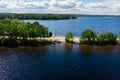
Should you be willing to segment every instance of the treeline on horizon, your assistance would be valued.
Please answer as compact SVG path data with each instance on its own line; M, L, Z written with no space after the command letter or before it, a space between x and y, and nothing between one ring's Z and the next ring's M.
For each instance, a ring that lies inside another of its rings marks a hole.
M11 19L18 19L22 20L29 19L44 20L54 20L67 19L75 19L78 17L73 15L67 14L44 14L30 13L0 13L0 19L10 18Z
M120 15L104 15L100 14L102 15L98 14L71 14L77 17L120 17Z

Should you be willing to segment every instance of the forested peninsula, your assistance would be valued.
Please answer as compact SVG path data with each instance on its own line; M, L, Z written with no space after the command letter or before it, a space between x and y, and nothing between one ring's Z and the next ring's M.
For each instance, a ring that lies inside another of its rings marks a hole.
M42 25L37 22L31 23L27 22L27 23L17 19L12 20L8 18L4 18L6 19L0 20L0 46L12 47L21 46L37 46L47 44L51 42L51 41L43 39L49 37L52 35L51 32L49 32L48 28Z
M68 19L76 19L77 17L73 15L67 14L44 14L30 13L0 13L0 19L6 19L4 18L15 19L23 20L28 19L26 20L30 19L41 20L55 20Z

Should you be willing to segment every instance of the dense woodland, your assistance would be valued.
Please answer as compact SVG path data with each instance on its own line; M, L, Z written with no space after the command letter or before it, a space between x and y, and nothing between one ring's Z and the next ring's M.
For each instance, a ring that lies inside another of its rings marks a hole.
M17 43L21 43L19 44L23 43L23 44L28 42L24 42L26 41L30 41L31 38L34 39L32 42L36 41L38 40L35 40L37 37L41 38L48 37L49 37L49 32L48 28L43 26L44 25L40 25L38 22L30 23L28 22L26 23L17 19L12 20L8 18L4 18L6 19L0 20L0 45L8 45L13 44L11 45L15 44L16 45Z
M11 19L20 19L21 20L26 19L30 19L43 20L54 20L67 19L76 19L77 17L73 15L65 14L34 14L30 13L32 14L23 13L25 14L21 13L0 13L0 19L10 18Z

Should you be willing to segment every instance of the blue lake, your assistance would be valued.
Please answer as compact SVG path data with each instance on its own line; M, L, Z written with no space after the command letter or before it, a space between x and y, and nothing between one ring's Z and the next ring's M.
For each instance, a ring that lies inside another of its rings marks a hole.
M2 49L0 52L0 80L120 80L120 46L95 46L97 47L89 46L80 46L77 44L56 44L58 45L53 45L43 46L35 48L25 47L20 47L13 49L5 49L7 50Z
M100 32L104 32L102 33L108 32L112 32L116 34L117 35L119 35L120 33L120 17L78 17L77 19L63 20L38 20L40 24L42 24L49 28L50 31L55 32L55 30L57 35L61 35L63 36L67 33L65 32L69 32L69 31L73 33L75 37L76 36L80 36L81 32L86 29L91 29L97 33L98 34Z
M51 45L52 44L44 46L38 47L26 47L10 48L6 48L0 47L0 80L120 80L120 45L110 46L88 46L76 44L61 44ZM53 33L56 29L56 34L59 35L65 35L65 33L69 31L73 32L74 36L79 36L83 30L88 29L86 28L93 29L96 33L101 32L106 32L108 31L113 32L117 35L119 35L120 33L120 17L79 17L78 19L64 20L28 20L31 22L38 21L42 24L49 28Z

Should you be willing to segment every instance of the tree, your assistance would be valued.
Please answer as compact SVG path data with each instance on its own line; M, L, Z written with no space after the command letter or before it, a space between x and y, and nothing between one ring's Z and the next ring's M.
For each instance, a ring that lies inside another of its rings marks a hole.
M103 41L105 40L105 34L101 33L99 33L97 39L98 37L98 40L102 42Z
M71 32L67 32L67 34L65 36L65 41L68 42L73 42L73 34Z
M21 22L21 24L18 24L17 29L18 37L22 37L23 39L27 39L29 35L28 30L24 22Z
M5 18L3 21L4 24L10 24L12 20L8 18Z
M53 33L51 32L49 32L49 37L52 37Z
M108 43L109 44L114 44L116 41L116 37L117 39L116 35L111 32L107 32L106 34L105 32L105 39Z
M5 30L5 27L3 23L0 23L0 36L4 36L5 35L5 31L4 33Z
M18 35L17 29L18 31L18 25L20 25L20 21L16 19L12 21L10 25L10 31L8 32L10 37L10 38L15 39L17 39Z
M87 29L83 31L80 38L80 43L83 44L91 45L95 43L96 33L94 32L90 29Z
M98 41L96 42L100 45L105 45L105 34L101 33L99 33L97 37Z
M28 40L28 37L36 39L38 37L46 37L50 34L47 33L49 32L48 28L44 26L39 24L39 22L30 23L28 22L26 23L22 21L16 19L12 20L7 18L3 20L0 20L0 37L2 37L0 40L0 45L3 44L3 46L5 42L5 44L7 43L8 45L11 44L11 41L17 42L15 43L16 45L18 41L20 43L21 41L21 43ZM19 40L21 39L18 40L18 37L23 39ZM36 41L37 43L37 40Z
M95 39L96 37L96 36L95 32L91 31L93 30L87 29L83 31L81 35L81 40L84 41L91 41Z
M34 22L32 25L35 27L39 27L40 23L39 25L39 22Z
M48 28L43 26L43 25L38 26L40 27L40 35L41 37L45 37L49 35L48 32L49 32Z

